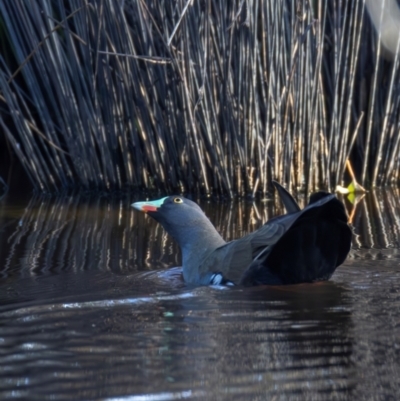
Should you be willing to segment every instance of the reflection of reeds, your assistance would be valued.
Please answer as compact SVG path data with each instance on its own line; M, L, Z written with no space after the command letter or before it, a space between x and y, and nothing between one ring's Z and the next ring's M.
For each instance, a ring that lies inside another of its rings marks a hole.
M8 190L8 187L6 183L0 175L0 202L3 197L4 197Z
M399 190L391 190L385 191L373 191L367 194L360 202L356 204L356 210L354 215L353 224L355 228L355 236L353 245L356 251L352 254L356 257L365 257L377 259L394 258L399 258L400 238L400 206L398 201L399 197Z
M396 136L400 103L397 89L398 71L397 64L383 65L373 47L370 25L363 0L336 3L323 1L308 2L287 0L252 2L216 0L167 2L149 1L40 1L0 2L0 16L4 50L0 56L0 100L3 113L0 122L5 135L37 188L47 190L63 187L100 187L110 189L128 186L228 194L266 192L272 177L290 186L334 186L342 181L346 160L350 155L355 165L363 166L363 185L370 175L373 185L397 179L399 142ZM376 66L374 72L364 65Z
M2 274L6 276L16 274L29 275L50 272L92 270L108 270L121 275L142 270L152 270L180 265L180 252L177 245L153 219L128 207L132 200L127 198L121 199L86 197L82 196L50 198L34 197L25 209L14 208L10 211L5 204L0 204L0 264ZM399 193L385 192L372 192L358 204L354 216L355 235L353 257L367 257L379 258L395 256L400 243ZM281 205L272 201L265 203L256 203L244 201L228 203L201 202L202 208L224 238L229 241L240 237L255 230L271 217L284 213Z
M23 211L10 215L5 210L5 204L0 209L0 258L3 275L22 274L39 274L51 271L58 272L65 270L77 271L84 270L108 270L124 274L134 271L175 266L180 265L180 252L178 247L157 222L143 214L139 213L129 207L130 199L117 200L78 196L53 198L34 197ZM205 204L204 209L225 238L233 239L252 231L261 225L273 211L273 203L257 208L258 214L251 203L241 203L228 207L223 204Z
M14 268L24 274L38 274L49 271L97 269L102 270L112 270L123 273L151 266L152 269L166 266L161 257L168 254L165 247L166 234L152 221L142 221L143 217L137 213L127 212L128 206L122 202L95 198L86 199L79 196L58 198L58 200L33 198L21 216L13 222L9 222L0 232L1 239L0 260L5 261L2 265L3 274L13 274Z

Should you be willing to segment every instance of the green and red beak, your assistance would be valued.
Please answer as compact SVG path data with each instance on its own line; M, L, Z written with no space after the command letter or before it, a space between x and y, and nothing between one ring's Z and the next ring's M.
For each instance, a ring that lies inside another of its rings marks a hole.
M165 197L158 200L152 201L148 201L136 202L130 205L133 207L138 210L146 213L149 212L157 212L157 210L161 207L164 202L166 198L167 197Z

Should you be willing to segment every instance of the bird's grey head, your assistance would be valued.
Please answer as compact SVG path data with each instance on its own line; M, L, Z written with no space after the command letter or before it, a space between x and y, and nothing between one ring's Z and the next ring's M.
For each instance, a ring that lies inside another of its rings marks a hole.
M180 196L169 196L153 201L136 202L131 205L136 209L145 212L161 224L168 233L177 241L181 248L184 248L195 241L201 241L202 236L213 235L214 231L219 236L214 227L199 206L195 202Z

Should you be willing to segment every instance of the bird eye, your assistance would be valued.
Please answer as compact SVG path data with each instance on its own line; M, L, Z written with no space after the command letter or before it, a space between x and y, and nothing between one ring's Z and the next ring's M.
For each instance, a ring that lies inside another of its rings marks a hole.
M183 200L181 198L177 197L173 199L174 203L179 203L177 204L182 203L183 203Z

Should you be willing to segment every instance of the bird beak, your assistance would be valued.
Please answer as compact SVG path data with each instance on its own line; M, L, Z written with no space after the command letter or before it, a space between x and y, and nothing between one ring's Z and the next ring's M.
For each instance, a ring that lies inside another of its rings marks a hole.
M160 208L166 198L162 198L162 199L151 201L136 202L130 205L133 207L138 210L146 213L149 212L157 212L158 208Z

